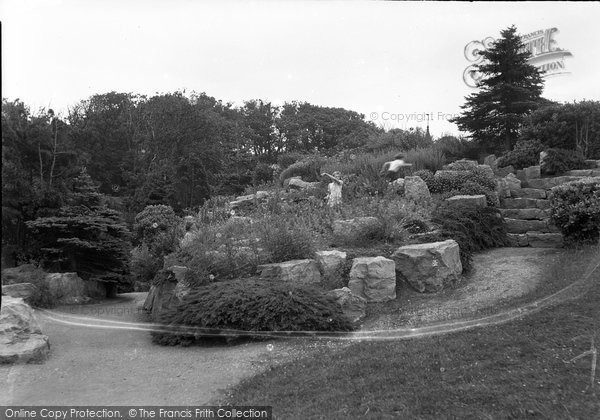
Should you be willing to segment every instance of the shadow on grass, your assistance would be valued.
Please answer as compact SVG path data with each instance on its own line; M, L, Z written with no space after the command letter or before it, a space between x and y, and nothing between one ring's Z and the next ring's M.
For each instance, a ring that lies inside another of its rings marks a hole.
M589 288L577 298L505 324L413 340L378 342L360 342L341 349L320 348L305 358L275 367L245 381L230 391L228 398L229 403L272 405L275 418L293 419L298 418L412 418L597 418L600 411L600 374L592 370L592 354L584 352L600 342L600 272L597 247L567 251L557 266L547 267L547 281L523 300L544 296L578 280L581 275L589 276Z

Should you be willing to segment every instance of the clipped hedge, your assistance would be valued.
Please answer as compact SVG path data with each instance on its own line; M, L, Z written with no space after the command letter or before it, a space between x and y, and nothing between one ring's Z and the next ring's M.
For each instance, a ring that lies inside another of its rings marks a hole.
M551 204L551 218L555 225L560 228L566 239L574 242L585 241L598 241L600 234L600 177L591 177L563 184L552 188L549 199Z
M230 338L224 330L238 330L250 332L247 334L236 332L235 336L245 335L252 336L251 332L280 331L350 331L352 327L334 298L326 296L323 291L310 286L281 282L248 279L216 283L197 288L184 297L180 304L159 316L159 322L172 328L171 332L157 331L152 333L153 342L164 345L189 345L218 336ZM182 326L199 327L197 331L177 329Z

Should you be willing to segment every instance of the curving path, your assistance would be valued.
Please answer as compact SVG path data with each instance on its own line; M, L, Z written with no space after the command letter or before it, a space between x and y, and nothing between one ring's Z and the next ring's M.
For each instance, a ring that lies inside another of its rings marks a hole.
M320 341L295 339L246 343L229 347L165 347L152 345L148 331L155 327L144 320L145 316L139 308L146 293L130 293L99 304L61 307L52 311L39 311L42 330L49 336L52 348L50 357L43 365L24 365L0 366L1 405L195 405L206 404L220 397L222 390L270 365L309 354L312 347L323 345L346 345L352 340L387 340L409 338L445 333L506 322L560 302L579 296L591 283L600 279L600 265L586 267L580 280L549 296L526 305L487 316L430 323L423 326L377 329L377 322L367 325L367 329L349 335L319 334ZM496 302L500 292L494 291L499 269L504 277L512 275L521 279L519 285L511 282L511 290L523 286L522 291L526 291L542 280L543 270L530 269L525 277L517 260L541 267L551 262L557 251L536 251L524 259L523 248L506 248L487 253L480 257L497 263L484 272L476 273L465 287L473 293L465 294L463 289L436 304L439 309L463 296L463 308L474 308L476 302L482 303L482 291L492 290L486 303ZM432 320L429 312L424 314L415 309L415 316L422 321ZM453 302L450 313L460 313Z

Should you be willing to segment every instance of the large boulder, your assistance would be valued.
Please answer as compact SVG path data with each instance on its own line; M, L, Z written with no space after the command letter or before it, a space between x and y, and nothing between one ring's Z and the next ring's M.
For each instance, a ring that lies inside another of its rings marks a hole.
M485 160L483 161L484 165L488 165L492 170L496 170L498 168L497 161L498 160L496 156L497 155L491 154L493 155L489 155L483 159Z
M459 247L456 241L450 239L445 241L430 243L410 245L404 246L397 249L391 257L396 263L396 271L415 289L420 292L437 292L443 289L447 285L457 283L462 272L462 267Z
M376 257L361 257L353 259L353 264L350 273L348 286L353 293L364 298L369 302L385 302L396 298L396 280L395 265L394 261L381 256Z
M541 167L538 165L534 165L536 166L531 166L523 169L525 176L526 179L537 179L541 177Z
M286 281L303 284L319 283L320 279L320 273L315 260L311 259L303 259L299 260L291 260L285 262L259 265L257 270L261 273L260 278L264 279L282 281Z
M361 217L345 220L335 220L332 225L333 235L336 237L342 237L346 238L359 236L367 232L375 231L381 227L381 223L378 218L369 216L370 217Z
M445 200L450 206L462 207L467 208L480 208L488 206L487 205L486 195L457 195L449 198Z
M345 262L347 257L347 253L342 251L336 250L325 250L321 251L317 251L315 254L315 259L319 270L322 275L331 275L337 270L339 266Z
M327 293L328 296L334 297L342 309L343 313L352 323L356 323L365 317L367 300L364 298L355 294L347 287L342 287L344 288L332 290Z
M506 197L510 197L516 194L521 188L521 181L512 173L510 173L503 178L499 178L497 181L497 191L500 197L504 198Z
M47 274L46 279L50 292L53 297L58 303L65 304L75 304L87 302L90 299L86 296L85 289L85 283L76 273L72 272L66 273L51 273Z
M0 363L19 363L42 362L48 357L50 349L48 337L42 333L40 326L35 317L33 309L22 300L24 299L5 296L2 299L2 307L0 310Z
M182 301L183 297L188 294L190 290L190 286L185 279L185 274L189 268L182 266L173 266L168 268L164 280L157 284L151 285L145 301L142 308L150 312L152 320L156 320L161 313L175 306Z
M15 283L17 284L3 285L2 288L2 295L9 296L15 298L20 298L27 299L36 293L37 288L34 284L30 283Z
M404 190L405 198L413 201L417 203L423 202L429 200L431 196L430 192L424 180L417 176L406 176L404 183Z

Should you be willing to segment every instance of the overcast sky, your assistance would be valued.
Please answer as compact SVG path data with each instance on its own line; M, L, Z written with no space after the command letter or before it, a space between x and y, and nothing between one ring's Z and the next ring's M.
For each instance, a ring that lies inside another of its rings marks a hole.
M263 1L123 0L0 0L0 18L2 22L2 96L11 99L19 98L34 109L44 107L63 112L71 105L94 94L112 91L146 94L179 90L203 92L227 102L241 104L243 100L258 98L280 103L295 100L355 110L387 128L424 126L423 113L432 113L431 130L434 135L457 131L457 127L446 121L447 115L458 113L466 95L474 91L463 84L462 73L468 63L463 52L468 42L490 36L498 38L500 30L514 24L521 34L554 27L560 31L555 37L558 47L571 51L573 57L564 60L569 73L548 78L543 96L558 101L600 99L600 3L551 2L498 3L475 3Z

